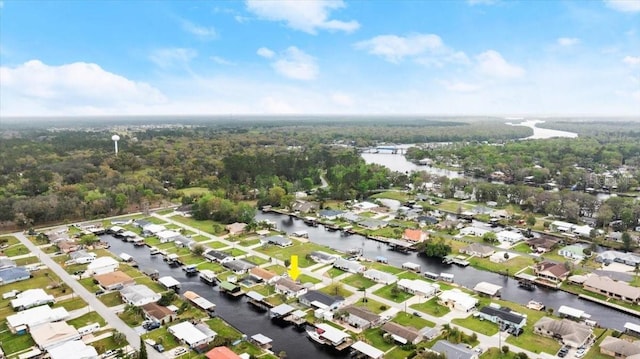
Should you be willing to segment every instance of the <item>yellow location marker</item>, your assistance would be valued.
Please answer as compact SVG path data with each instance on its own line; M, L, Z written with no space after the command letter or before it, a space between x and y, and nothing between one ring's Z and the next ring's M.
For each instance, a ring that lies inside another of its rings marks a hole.
M292 255L291 258L290 263L290 267L288 271L289 276L292 280L296 280L300 274L300 270L298 266L298 256L296 255Z

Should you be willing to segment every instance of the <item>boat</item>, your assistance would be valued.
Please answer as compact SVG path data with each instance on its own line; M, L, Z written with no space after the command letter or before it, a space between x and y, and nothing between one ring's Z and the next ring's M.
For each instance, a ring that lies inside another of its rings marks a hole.
M150 255L155 255L160 254L160 250L158 248L154 247L150 247Z
M201 281L207 284L212 286L215 285L216 281L216 275L213 271L205 269L204 269L199 272L199 277Z
M188 277L189 276L193 276L197 275L199 271L198 270L196 265L185 265L187 266L183 266L182 269Z
M383 263L388 263L388 259L385 257L381 256L377 256L376 258L376 262Z
M545 305L542 303L534 300L530 300L526 306L527 308L535 310L541 311L545 309Z

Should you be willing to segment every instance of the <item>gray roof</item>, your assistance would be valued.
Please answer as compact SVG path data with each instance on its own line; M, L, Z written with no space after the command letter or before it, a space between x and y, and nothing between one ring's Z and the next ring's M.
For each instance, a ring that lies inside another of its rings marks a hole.
M360 226L368 228L385 227L389 224L385 221L369 218L365 219L364 219L357 222Z
M520 324L527 318L519 314L514 312L510 309L506 307L497 308L490 306L486 306L482 308L481 307L480 312L486 314L486 315L500 318L501 320L509 323Z
M250 269L256 266L256 265L248 261L242 259L239 259L224 263L223 266L234 271L240 271L244 270L245 271Z
M279 245L288 245L292 243L292 239L286 238L280 235L276 235L272 236L266 237L260 240L263 242Z
M332 296L316 290L310 290L305 294L301 296L301 299L308 301L309 303L314 302L319 302L327 306L330 306L336 302L344 301L344 298L340 296Z
M454 344L448 341L444 340L440 340L430 349L436 352L444 354L446 358L455 359L468 359L472 358L475 354L472 350L468 349L461 344Z
M344 213L343 211L335 210L321 210L319 213L320 216L325 217L335 217L340 215Z
M367 321L370 322L375 322L379 320L380 316L374 313L373 313L366 309L358 307L353 306L349 306L344 308L345 311L350 314L357 317Z
M0 270L0 284L5 283L9 283L24 279L28 279L30 277L30 273L23 267L11 267L13 268L8 268Z
M204 254L205 258L211 258L217 260L222 260L226 258L231 257L231 255L221 251L211 249L211 250L206 251Z

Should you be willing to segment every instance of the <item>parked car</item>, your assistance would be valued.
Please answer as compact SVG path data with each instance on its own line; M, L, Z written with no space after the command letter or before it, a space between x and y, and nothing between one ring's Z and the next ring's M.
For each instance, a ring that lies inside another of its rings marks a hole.
M175 349L173 353L174 356L178 356L187 353L187 349L186 349L183 347L179 347Z
M574 353L574 357L578 358L582 358L586 353L588 351L584 348L579 348L575 354Z
M159 352L164 352L164 346L163 348L162 344L157 344L153 345L153 348Z
M158 328L161 326L159 322L151 321L143 324L143 328L148 331L150 331Z
M105 293L105 291L101 289L100 289L96 291L95 294L97 296L99 296Z

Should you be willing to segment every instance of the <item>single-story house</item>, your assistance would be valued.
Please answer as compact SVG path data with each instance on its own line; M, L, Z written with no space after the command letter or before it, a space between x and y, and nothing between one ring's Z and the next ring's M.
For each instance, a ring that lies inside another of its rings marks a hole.
M246 274L250 269L255 267L256 265L255 264L243 259L238 259L222 263L224 267L232 271L236 274L240 275L242 274Z
M405 229L402 238L404 240L415 243L419 243L424 241L428 238L428 234L425 232L419 229Z
M77 242L69 240L61 240L56 242L56 245L62 253L71 253L81 249L81 245Z
M443 291L439 296L438 303L447 307L458 310L464 312L468 312L472 310L477 306L478 300L472 297L468 294L457 289L450 289L452 290Z
M299 297L299 302L304 305L308 307L318 308L325 309L334 310L342 306L344 302L344 298L340 296L332 296L316 290L309 290L307 293Z
M289 278L282 277L275 282L275 291L280 294L284 294L286 296L290 298L297 298L307 293L307 288L295 282Z
M362 273L365 278L370 279L378 283L382 283L386 285L393 283L398 281L398 277L396 275L375 269L369 269Z
M96 254L91 252L87 252L84 250L79 250L69 254L70 258L69 263L76 264L86 264L91 262L96 259L97 255Z
M243 359L239 355L235 353L230 349L229 348L224 346L219 346L221 347L216 347L205 353L206 358L209 359Z
M482 308L478 311L478 316L483 319L496 323L500 325L501 329L508 329L509 327L516 328L524 328L527 322L527 317L513 311L510 308L490 305Z
M561 282L567 279L570 272L565 266L564 264L550 262L548 261L544 261L539 263L534 266L534 272L537 276L555 283Z
M354 328L358 328L364 330L379 325L382 319L379 315L373 313L366 309L360 307L352 306L348 306L342 309L347 315L345 321Z
M207 260L213 262L217 262L222 264L228 262L233 261L235 258L229 254L226 253L221 251L210 249L208 250L207 250L203 253L203 257Z
M363 219L361 217L355 213L351 212L350 212L343 213L342 218L342 219L352 223L355 223Z
M38 306L51 304L55 302L54 296L46 293L43 289L37 288L35 289L28 289L16 295L16 297L10 301L11 306L15 311L19 311L27 309Z
M339 257L333 264L334 267L350 273L361 273L365 271L366 267L356 261L352 261Z
M595 261L602 263L610 263L615 262L625 264L634 267L640 263L640 256L632 253L627 253L613 250L609 250L597 254Z
M558 250L558 254L568 259L577 260L581 260L585 258L584 249L587 248L583 245L578 244L574 244L572 245L566 246Z
M625 301L637 304L640 304L640 288L631 286L625 282L617 281L605 276L591 275L583 284L583 288L589 291L602 294L608 297Z
M398 288L402 290L411 294L423 296L428 297L432 296L436 294L439 288L435 285L431 283L418 279L411 280L407 279L400 279L397 283Z
M364 356L365 357L359 356L360 357L368 359L383 359L385 352L382 351L362 341L358 341L352 345L351 349Z
M230 235L234 235L244 233L245 229L246 229L247 225L246 223L236 222L225 226L225 228L229 233Z
M0 286L11 283L29 279L31 276L30 272L23 267L16 267L12 268L11 267L0 270Z
M340 217L341 217L344 212L339 210L335 210L328 209L324 210L320 210L318 214L320 218L324 218L328 220L334 220Z
M250 276L256 280L261 282L265 282L269 284L271 284L276 281L281 277L278 275L266 269L259 267L255 266L257 267L254 267L249 270Z
M81 340L71 340L59 345L52 348L48 349L50 359L96 359L100 358L95 348L91 345L87 345Z
M12 260L7 257L0 257L0 270L3 270L9 268L14 268L17 266L15 261Z
M136 306L142 306L149 303L156 302L161 299L161 295L155 292L145 285L131 285L133 286L128 286L122 289L120 292L122 299L125 303L130 304Z
M315 262L318 263L324 263L326 264L335 262L337 258L337 256L321 251L314 251L309 254L309 258Z
M141 226L143 235L156 235L159 233L167 230L165 226L157 224L151 223L149 221L149 224L147 224L142 227Z
M465 254L482 258L484 258L492 255L495 251L493 247L485 245L478 243L471 243L471 244L460 249L459 252Z
M160 305L154 302L152 302L141 306L146 318L153 321L157 322L161 324L165 324L171 322L177 318L177 314L168 308Z
M615 358L626 359L640 358L640 341L630 341L617 338L612 336L608 336L599 345L600 349L600 353L606 355L611 356Z
M121 271L113 271L115 272L106 273L94 276L94 280L96 280L101 287L106 290L118 290L126 286L135 284L135 280L125 273Z
M504 230L497 233L496 234L498 241L503 242L511 243L512 244L523 240L524 236L522 234L512 231Z
M445 358L466 359L478 359L478 353L468 348L462 344L454 344L446 340L438 340L430 350L444 355Z
M384 228L388 225L388 222L371 218L365 218L357 222L358 225L366 229L372 230L376 230Z
M111 257L106 256L102 257L98 257L90 263L88 265L85 273L89 275L103 274L106 273L113 272L118 269L119 265L118 261Z
M273 236L265 237L260 239L260 241L263 245L266 244L271 244L276 245L280 247L288 247L293 245L293 241L289 238L287 238L281 235L275 235Z
M308 213L317 211L319 208L319 203L313 202L309 202L300 200L296 200L294 204L292 206L292 211L297 212L304 213Z
M459 235L464 236L471 236L482 237L483 235L491 231L486 229L470 226L472 227L467 227L460 229L459 234Z
M45 323L60 321L69 318L69 314L64 307L52 308L47 305L40 305L42 306L35 307L10 315L6 318L8 327L12 333L16 333L25 332L32 328Z
M546 235L543 235L539 237L527 240L526 242L530 247L532 251L539 253L544 253L549 252L553 249L559 244L560 240L554 237Z
M191 348L196 348L207 344L214 340L217 335L217 333L213 330L192 324L191 322L185 321L168 327L168 332L175 336L179 341L185 343Z
M164 230L162 231L154 234L159 238L161 244L162 243L166 243L173 242L175 238L176 238L182 235L181 234L172 230Z
M392 322L386 322L381 328L384 332L391 336L395 341L401 344L405 344L409 343L413 344L417 344L422 338L418 330L412 327L406 327L396 323Z
M354 203L352 207L357 210L366 211L375 209L379 207L379 205L371 202L364 201L362 202Z
M593 339L592 329L588 326L568 319L562 319L558 320L548 317L544 317L534 324L534 333L544 336L559 339L564 344L576 348L586 345L589 341Z
M498 297L501 295L500 291L502 288L501 286L486 282L482 281L482 282L477 283L475 287L474 286L474 291L480 294L486 295L492 297Z
M30 329L31 336L36 345L42 350L47 350L69 341L81 339L81 336L77 330L72 326L63 321L55 322L46 323Z

